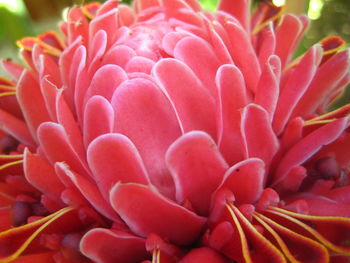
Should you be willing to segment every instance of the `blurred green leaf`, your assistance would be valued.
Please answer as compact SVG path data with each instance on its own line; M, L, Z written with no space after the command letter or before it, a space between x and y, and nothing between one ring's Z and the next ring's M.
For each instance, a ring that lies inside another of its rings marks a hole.
M216 10L217 4L218 4L218 0L200 0L201 3L204 9L213 11Z

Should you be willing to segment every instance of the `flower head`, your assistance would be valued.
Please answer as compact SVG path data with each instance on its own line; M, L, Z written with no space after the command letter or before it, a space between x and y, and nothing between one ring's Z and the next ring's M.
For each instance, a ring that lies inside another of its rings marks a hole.
M251 13L250 1L236 0L222 0L216 13L204 12L196 0L135 0L132 8L111 0L101 5L96 3L70 8L66 21L59 24L63 38L52 32L18 41L25 67L6 60L1 63L12 79L1 79L0 121L2 130L0 147L1 211L0 255L2 262L10 262L18 257L33 262L162 262L247 262L343 262L349 255L350 220L349 169L350 161L349 104L327 113L330 105L343 91L349 80L349 50L343 50L344 42L339 37L330 37L321 41L300 57L293 58L293 53L309 24L307 17L288 14L268 1L263 2Z

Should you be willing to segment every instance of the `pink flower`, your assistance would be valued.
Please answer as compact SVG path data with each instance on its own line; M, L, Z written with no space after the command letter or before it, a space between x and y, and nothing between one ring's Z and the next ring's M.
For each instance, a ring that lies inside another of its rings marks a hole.
M155 262L209 262L213 263L238 262L347 262L350 252L350 199L349 170L350 160L349 105L327 113L333 101L340 96L349 80L349 51L341 49L345 44L338 36L325 39L298 58L291 57L309 24L307 17L285 14L266 0L251 15L249 1L239 0L222 0L216 13L204 12L196 0L136 0L131 8L112 0L100 5L96 3L71 8L66 21L59 24L64 37L60 38L53 32L20 40L21 54L27 65L23 67L8 60L3 61L3 67L11 76L11 80L1 79L0 120L2 129L0 179L0 228L0 262L60 262Z

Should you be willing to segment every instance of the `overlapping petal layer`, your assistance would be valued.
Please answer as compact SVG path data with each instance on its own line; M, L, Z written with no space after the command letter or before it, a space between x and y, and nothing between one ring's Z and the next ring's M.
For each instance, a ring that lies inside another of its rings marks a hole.
M94 3L71 8L60 26L63 38L51 31L36 37L29 37L18 41L21 55L27 66L22 66L6 60L1 63L11 79L0 78L0 231L0 262L145 262L160 263L191 262L238 263L261 262L299 262L308 263L345 262L350 257L349 132L349 104L327 113L331 104L343 91L350 79L348 50L344 49L344 41L337 37L326 38L295 60L293 54L309 24L307 17L288 14L268 1L262 1L253 11L248 0L221 0L216 13L205 12L196 0L135 0L131 8L114 0L107 0L104 4Z

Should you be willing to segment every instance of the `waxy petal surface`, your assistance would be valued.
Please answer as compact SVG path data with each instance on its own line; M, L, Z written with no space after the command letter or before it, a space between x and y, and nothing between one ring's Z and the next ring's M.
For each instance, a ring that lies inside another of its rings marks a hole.
M206 219L195 214L168 199L164 197L155 190L147 186L132 184L118 184L111 190L110 201L113 207L134 233L144 237L153 232L163 238L167 239L174 244L183 245L189 245L197 239L205 223Z
M153 74L160 85L160 86L164 88L169 96L177 114L180 123L184 132L188 132L192 130L201 130L206 132L213 136L215 135L215 106L214 101L210 94L203 86L194 73L186 65L175 59L163 59L157 63L153 70Z
M152 183L165 193L171 196L174 190L172 180L165 165L165 153L170 144L181 135L181 130L174 111L170 103L160 88L150 81L145 79L137 78L124 82L117 90L112 99L112 105L115 110L115 131L125 135L134 143L142 158L148 171Z
M118 182L126 183L133 182L147 185L149 182L148 175L140 155L132 142L125 136L121 134L106 134L96 138L89 146L87 152L88 162L93 174L93 176L102 193L105 198L108 198L111 188Z
M186 134L181 137L170 146L166 156L167 164L174 180L176 191L176 199L179 203L183 203L189 201L192 207L201 215L207 215L209 211L211 196L222 180L224 174L228 167L215 144L215 143L206 133L194 131Z
M139 262L148 257L148 254L145 248L145 239L126 233L111 229L96 228L86 233L83 237L80 244L80 248L83 254L94 260L95 262L100 263L113 263L117 262L130 263ZM116 251L116 246L118 248Z

